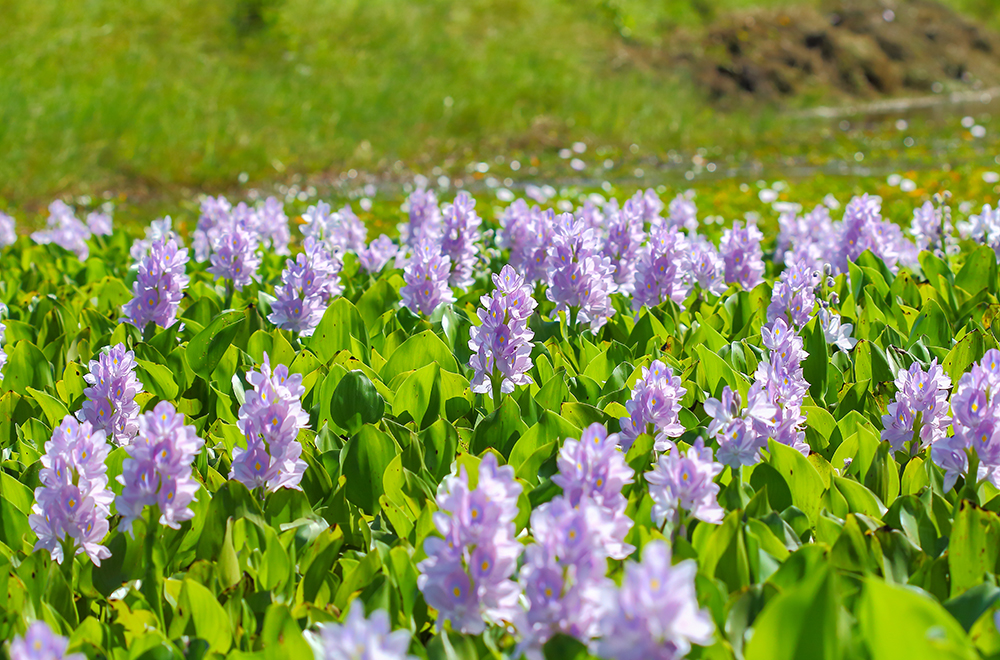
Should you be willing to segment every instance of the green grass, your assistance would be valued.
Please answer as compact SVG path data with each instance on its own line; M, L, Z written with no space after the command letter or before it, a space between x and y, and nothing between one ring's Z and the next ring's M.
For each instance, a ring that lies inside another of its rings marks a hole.
M255 183L352 167L365 171L392 172L398 159L409 170L428 173L437 165L460 172L471 159L516 153L545 156L579 138L617 158L637 143L643 156L706 147L732 155L811 156L826 127L790 125L771 108L722 113L710 109L681 71L644 56L677 28L694 29L713 15L759 3L748 0L486 0L405 2L401 0L226 0L209 4L180 0L101 1L8 0L0 17L0 138L0 194L10 206L36 208L54 196L125 190L135 199L233 187L241 172ZM988 14L992 6L982 0L952 0Z

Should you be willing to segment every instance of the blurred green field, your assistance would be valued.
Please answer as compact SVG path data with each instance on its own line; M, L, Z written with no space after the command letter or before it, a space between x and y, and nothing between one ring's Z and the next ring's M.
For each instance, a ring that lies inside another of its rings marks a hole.
M843 136L827 122L794 123L770 107L717 111L709 106L682 70L643 58L642 53L733 9L778 2L742 0L430 0L415 2L396 0L222 0L213 3L149 0L126 3L104 1L6 0L0 20L0 197L15 208L37 209L52 197L124 190L137 199L232 189L241 178L254 184L351 167L370 172L414 171L429 174L435 166L460 171L471 161L506 153L540 157L539 175L572 175L553 154L578 139L618 161L653 155L666 163L668 151L717 150L741 163L753 158L769 163L852 154L881 129ZM950 0L953 4L997 27L1000 22L993 0ZM982 148L960 159L985 155ZM932 126L925 141L937 139Z

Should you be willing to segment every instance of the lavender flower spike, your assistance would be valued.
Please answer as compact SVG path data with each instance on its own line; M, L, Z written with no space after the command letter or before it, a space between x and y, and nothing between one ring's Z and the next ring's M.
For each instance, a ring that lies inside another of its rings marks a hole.
M213 245L213 250L210 257L211 265L206 271L214 275L216 279L227 279L232 280L233 284L238 291L259 277L257 272L261 262L261 257L257 254L258 242L256 235L234 223L229 228L222 231Z
M130 444L138 431L139 406L134 400L136 395L142 391L142 383L136 378L135 371L136 364L134 353L121 344L117 344L101 354L97 360L90 360L89 373L83 377L88 386L83 393L87 398L77 416L78 420L89 422L95 430L104 431L111 442L118 446Z
M752 289L763 281L764 264L762 258L763 254L760 245L763 235L755 225L748 223L746 227L739 221L735 221L731 229L724 231L720 244L720 252L725 264L725 281L730 284L735 283L741 285L746 291Z
M17 240L17 236L15 228L15 221L13 217L0 211L0 248L11 245Z
M338 259L329 253L323 243L309 237L304 240L304 251L296 256L295 260L288 259L281 275L281 284L276 287L276 299L272 305L272 312L267 318L279 328L299 333L303 336L310 336L318 325L332 297L341 294L340 272L343 264Z
M46 549L58 564L64 560L64 548L73 550L74 554L84 553L97 565L112 554L101 542L109 530L108 518L114 495L108 487L106 460L110 450L104 431L94 431L88 422L80 423L68 414L45 445L46 454L41 458L42 468L38 476L43 485L35 489L35 501L28 523L38 538L34 550Z
M475 211L475 200L465 191L458 193L453 203L446 206L443 213L444 223L441 241L441 254L450 259L452 269L449 278L449 285L465 290L473 284L473 272L480 250L481 235L480 231L481 219Z
M698 438L693 446L683 455L676 446L668 452L660 455L653 470L644 475L650 486L650 494L654 502L652 513L653 521L660 527L668 521L676 525L682 520L681 509L686 510L695 518L707 523L721 524L725 513L717 501L720 486L713 481L723 470L722 464L714 461L711 448L705 448L702 438Z
M411 633L407 630L398 630L392 633L389 617L385 610L375 610L369 618L365 617L363 604L358 599L352 603L348 614L343 623L319 623L316 632L306 634L315 652L316 660L416 660L415 656L407 655Z
M116 502L116 507L122 518L120 530L132 533L132 522L141 517L145 506L159 505L159 523L178 530L180 523L192 518L194 514L189 505L194 501L199 484L192 476L192 462L204 444L193 427L184 424L184 416L178 413L169 402L161 401L153 410L141 416L138 421L139 431L138 436L128 449L129 456L124 461L122 474L117 479L124 487Z
M400 290L403 305L412 311L428 315L432 314L439 305L454 302L455 298L449 285L449 279L451 271L451 262L449 256L442 256L439 247L431 241L423 240L414 249L414 253L404 270L404 279L406 283Z
M680 378L674 376L672 369L661 361L655 359L649 367L642 369L642 376L633 389L631 400L625 404L630 416L620 418L621 432L620 438L623 448L626 452L641 433L655 434L656 440L654 447L657 451L662 451L672 446L669 439L680 436L685 429L679 422L680 401L687 391L681 384Z
M67 654L69 643L68 639L53 632L47 623L38 619L29 626L24 637L15 636L10 643L10 660L85 660L86 656L78 653Z
M395 243L386 235L382 234L367 247L359 250L358 255L360 266L368 272L372 274L377 274L396 256L399 249Z
M491 296L481 296L482 307L477 311L481 324L470 329L469 347L472 352L469 363L475 372L471 385L473 392L486 393L493 397L497 392L512 393L516 386L530 384L532 380L528 374L532 366L531 353L533 332L528 326L528 321L537 303L531 296L531 289L510 265L505 265L499 274L493 274L495 288Z
M185 273L185 268L188 261L188 253L186 249L178 249L176 242L171 239L165 243L161 241L154 241L148 253L139 264L136 282L133 285L133 299L123 307L124 320L143 331L150 321L161 327L170 327L175 321L179 304L189 280Z

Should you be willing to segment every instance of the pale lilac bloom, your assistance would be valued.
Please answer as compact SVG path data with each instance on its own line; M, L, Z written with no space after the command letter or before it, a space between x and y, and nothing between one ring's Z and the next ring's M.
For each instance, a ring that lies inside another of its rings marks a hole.
M109 530L108 518L114 494L108 487L106 460L110 451L104 431L94 431L88 422L79 422L68 414L53 432L51 439L45 443L45 453L41 459L42 468L38 475L42 485L34 490L35 500L29 520L29 525L38 538L33 550L46 549L57 563L62 563L66 543L77 554L85 553L92 562L99 566L102 560L112 555L101 542Z
M16 242L17 236L15 226L15 218L0 211L0 248L11 245Z
M609 587L604 598L605 612L601 620L601 638L591 645L591 652L600 657L612 660L677 660L687 655L694 643L705 647L712 643L714 628L709 612L699 607L695 585L698 564L690 559L672 565L670 546L662 540L652 540L643 547L641 564L628 560L620 588Z
M112 218L110 214L99 212L90 212L86 219L86 225L92 235L103 236L110 236L113 232Z
M663 221L661 214L664 209L664 204L654 189L651 188L644 191L637 191L630 200L637 204L641 212L644 222L648 223L654 226L661 225Z
M454 302L455 298L449 284L451 272L451 262L449 257L441 254L439 245L431 241L425 240L416 245L412 256L404 269L404 278L405 284L400 291L403 305L412 311L430 316L438 306Z
M777 411L770 420L754 420L754 430L762 439L765 447L768 437L792 447L805 455L809 454L809 446L805 441L804 427L806 419L800 410L809 384L804 378L801 363L808 354L804 351L802 338L780 317L770 325L762 328L763 343L769 351L768 357L760 362L755 373L754 388L758 388ZM758 390L752 388L751 397L757 396Z
M442 233L441 220L441 213L435 192L424 188L418 188L409 195L404 205L405 209L408 213L408 221L398 226L401 242L415 248L423 239L437 241Z
M725 465L735 468L755 464L759 459L759 452L766 447L768 436L758 433L757 428L764 424L770 423L777 413L777 408L769 399L762 383L754 383L749 390L747 406L743 408L739 391L732 391L728 385L724 386L720 399L710 398L703 404L704 410L711 418L707 431L708 435L715 438L719 445L718 460Z
M69 639L53 632L47 623L41 620L36 620L28 628L24 637L14 636L10 643L10 660L85 660L86 656L79 653L68 654Z
M528 373L532 366L531 355L533 332L528 325L528 321L536 306L529 287L510 265L506 265L499 274L493 274L495 288L491 296L481 296L481 307L477 312L481 325L470 328L470 337L468 345L472 353L469 364L475 373L470 385L473 392L486 393L492 398L495 384L499 379L501 393L512 393L518 385L526 385L533 382Z
M621 430L620 441L624 451L628 450L640 434L647 433L655 437L654 449L661 452L671 446L670 438L679 437L685 430L679 421L680 401L687 391L681 384L681 379L673 374L672 368L658 360L654 360L649 367L642 367L642 375L633 388L631 399L625 404L630 416L620 419Z
M634 200L628 200L622 210L610 213L607 228L608 232L602 252L604 256L608 257L614 267L614 279L618 291L625 294L631 294L635 288L636 270L645 237L643 217Z
M548 249L547 264L549 275L549 287L546 292L548 299L556 304L556 312L564 310L577 314L576 322L589 323L592 332L599 330L615 312L610 300L610 294L615 288L613 273L614 269L609 258L600 254L597 233L571 214L565 213L557 218L551 245Z
M512 250L511 264L518 268L523 269L525 278L529 282L547 282L549 278L548 255L552 242L556 225L555 212L551 209L541 210L536 206L531 209L531 224L532 240L527 247L522 258L518 259Z
M284 210L284 205L275 197L269 196L255 212L260 242L265 248L271 247L277 255L290 255L289 246L291 238L287 215Z
M184 245L182 240L172 227L172 220L169 215L163 218L154 220L145 229L145 237L141 239L135 239L130 249L130 255L136 265L147 256L154 242L159 241L165 243L172 240L179 246Z
M794 213L783 213L779 215L779 232L774 259L775 263L791 263L787 253L794 252L798 260L803 260L814 269L820 269L822 264L828 262L833 251L836 239L834 225L827 207L821 204L801 217Z
M782 273L773 287L771 301L767 311L769 323L781 317L794 326L800 328L806 325L812 317L816 304L815 289L819 274L804 260L795 260L790 263Z
M723 470L723 465L714 460L712 449L705 447L702 439L698 438L685 454L675 445L659 456L653 470L644 475L650 487L649 492L653 500L652 517L654 523L661 528L667 521L677 526L683 519L681 511L686 511L693 517L706 523L720 524L724 517L724 511L717 501L720 486L713 481Z
M960 224L959 229L963 237L970 238L993 249L997 257L998 262L1000 262L1000 207L994 209L988 204L983 206L982 213L975 215L970 215L967 222Z
M693 200L682 194L678 194L668 205L669 225L676 228L686 230L690 233L696 232L699 225L697 217L697 207Z
M904 238L899 227L893 223L883 220L881 213L881 198L865 194L850 201L845 209L843 221L837 227L836 238L830 260L836 271L842 273L848 272L848 262L856 260L865 250L869 250L883 261L890 270L895 272L901 256L910 256L912 244Z
M921 440L910 448L911 453L945 438L950 424L948 393L951 387L951 381L934 358L926 372L915 361L908 370L900 370L895 380L897 391L893 402L888 405L887 414L882 416L883 429L880 438L889 442L894 451L901 451L906 443L918 436ZM919 418L919 428L914 426Z
M83 377L88 386L82 393L87 397L77 415L78 420L89 422L95 430L104 431L109 441L116 446L129 445L139 429L138 420L140 409L134 397L141 392L143 385L135 376L136 363L133 351L127 350L124 344L120 343L100 353L98 360L89 361L89 373Z
M480 227L482 220L475 211L475 200L465 191L459 193L451 204L446 205L443 211L443 230L440 243L441 254L451 260L451 272L448 285L465 290L473 284L473 272L479 256L481 238Z
M499 220L500 230L497 235L496 243L498 248L510 250L510 263L517 268L523 267L529 248L534 245L534 240L532 224L532 212L524 198L518 198L505 209Z
M943 208L936 205L931 201L926 201L923 205L914 209L910 232L914 239L918 251L931 250L940 258L944 258L946 254L953 254L959 249L953 235L954 228L951 222L951 216Z
M76 217L74 210L63 202L58 200L51 203L45 231L38 231L31 234L31 238L38 244L47 244L52 243L76 254L80 261L86 261L89 255L89 248L87 241L91 235L90 229Z
M847 323L843 323L840 315L825 308L821 308L818 313L825 337L826 343L831 346L835 346L842 351L846 352L850 352L858 341L852 337L853 324Z
M188 251L184 248L178 249L177 243L172 239L166 242L158 240L153 243L147 255L139 262L136 280L132 287L133 299L122 308L124 320L143 331L150 321L163 328L170 327L175 322L180 301L189 282L185 271L188 260Z
M361 600L356 600L351 604L348 614L343 623L318 623L316 632L306 632L307 638L315 652L316 660L417 660L407 653L410 642L410 631L403 629L392 632L389 617L386 611L381 609L375 610L370 617L366 618Z
M272 304L268 319L279 328L299 333L303 336L311 336L321 320L331 298L340 294L343 289L340 279L342 264L339 259L328 252L324 244L308 236L304 241L303 252L297 255L295 260L288 259L281 275L281 284L275 288L276 299Z
M683 303L689 291L690 248L684 235L672 227L655 227L651 233L649 243L643 251L638 261L632 305L636 312L644 306L655 307L669 299L683 309Z
M689 265L687 275L689 283L698 287L703 291L711 295L720 296L726 291L726 285L724 280L725 264L715 247L708 240L701 236L694 235L689 242Z
M208 260L222 228L231 224L231 218L232 206L226 198L221 195L217 197L207 197L201 201L201 213L193 236L193 248L196 261L200 263Z
M514 479L514 470L509 466L499 467L495 454L487 453L479 464L478 487L470 490L465 467L445 478L439 487L436 499L438 510L432 517L440 536L429 536L423 545L428 558L419 563L417 584L429 606L438 611L437 626L439 631L449 620L453 629L464 634L481 634L487 623L502 625L515 620L520 613L518 584L511 579L517 569L517 560L521 553L521 543L516 540L514 520L518 513L517 501L522 488Z
M258 278L258 271L262 260L257 251L259 246L256 234L234 222L230 226L221 230L213 243L213 250L210 256L211 264L207 271L219 279L232 280L236 290L241 290Z
M192 519L194 514L190 507L200 486L193 477L192 463L204 444L192 426L184 424L184 416L178 413L169 402L160 401L153 410L142 415L138 421L139 430L137 436L128 449L128 456L124 461L121 475L116 479L124 488L116 500L116 509L122 516L119 530L133 534L132 523L142 517L145 506L158 506L160 524L176 529L180 529L180 523Z
M725 281L729 284L738 284L746 290L750 290L763 282L764 264L762 259L763 253L760 245L763 235L756 226L748 222L745 228L741 221L735 221L732 228L725 230L722 237L719 250L724 262Z
M369 246L361 249L358 253L358 258L360 266L366 271L373 274L377 274L396 256L399 249L397 245L385 234L381 234L377 239L373 240Z

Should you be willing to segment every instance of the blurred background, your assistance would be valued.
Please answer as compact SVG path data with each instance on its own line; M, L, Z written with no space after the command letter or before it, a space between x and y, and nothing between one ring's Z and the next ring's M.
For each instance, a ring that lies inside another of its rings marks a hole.
M200 192L239 194L244 190L343 191L411 186L415 176L443 184L518 191L532 181L588 187L687 186L744 186L762 179L808 177L820 189L837 179L908 182L927 171L954 187L967 179L980 200L996 196L997 143L991 121L1000 93L1000 11L995 0L357 0L162 0L110 1L4 0L0 23L0 206L38 214L55 197L108 199L146 219Z

